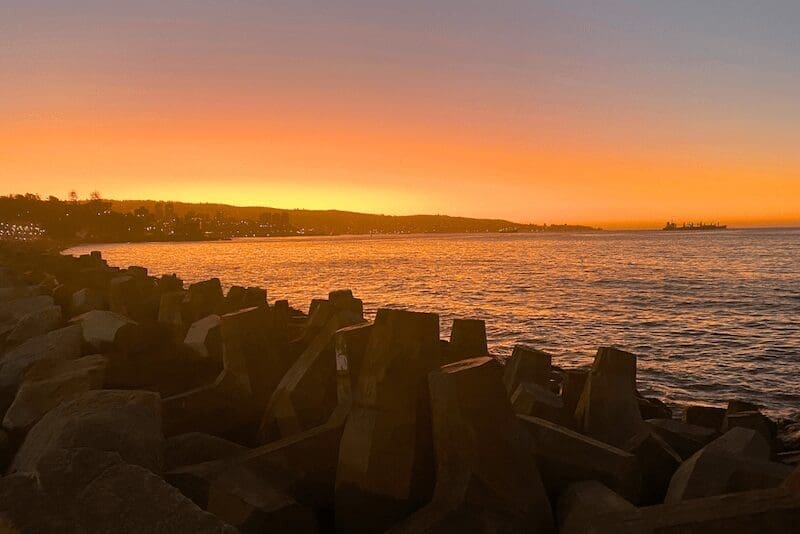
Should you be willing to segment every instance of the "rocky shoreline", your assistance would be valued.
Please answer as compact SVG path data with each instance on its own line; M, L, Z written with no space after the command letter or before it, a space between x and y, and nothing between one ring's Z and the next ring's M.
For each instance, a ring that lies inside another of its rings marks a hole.
M40 246L0 242L0 469L0 530L12 532L502 532L633 533L790 532L800 520L800 445L790 431L744 400L733 399L725 406L691 405L677 418L661 400L641 397L636 388L636 356L614 347L600 347L590 369L561 369L549 354L528 346L517 346L505 365L488 353L483 320L454 320L450 340L441 340L438 314L379 309L373 322L364 320L362 302L346 289L312 301L307 313L291 308L286 300L269 303L266 289L233 287L225 295L217 278L187 286L176 276L151 277L145 267L110 268L98 252L74 258Z

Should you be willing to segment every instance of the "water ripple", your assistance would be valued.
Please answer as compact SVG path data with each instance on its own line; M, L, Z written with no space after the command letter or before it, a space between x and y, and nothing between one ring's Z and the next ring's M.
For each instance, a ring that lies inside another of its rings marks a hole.
M766 406L774 415L789 416L800 410L800 230L735 230L706 234L644 232L556 235L521 235L393 236L238 240L212 243L154 243L93 246L74 249L73 253L99 248L112 265L145 265L155 274L178 273L187 283L218 275L225 285L258 285L269 288L270 299L288 298L293 305L305 310L312 297L324 296L330 289L349 287L363 300L370 315L381 305L440 312L443 337L449 335L450 321L457 316L485 318L492 352L505 358L517 342L530 343L553 353L562 366L589 364L598 344L615 344L640 354L639 387L676 405L688 402L722 403L733 397L748 398Z

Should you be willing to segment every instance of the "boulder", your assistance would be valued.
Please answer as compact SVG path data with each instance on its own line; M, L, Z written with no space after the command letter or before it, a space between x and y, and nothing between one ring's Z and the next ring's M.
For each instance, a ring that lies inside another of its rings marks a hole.
M717 436L717 432L707 427L694 425L677 420L671 419L650 419L647 422L654 432L667 442L683 459L688 458L710 442Z
M641 472L635 455L542 419L526 416L517 416L522 425L532 438L531 451L541 472L545 485L551 494L559 494L572 484L579 481L594 479L600 481L632 501L638 501L641 493Z
M87 391L102 388L104 383L107 360L103 355L91 355L80 358L67 360L49 359L41 360L31 366L18 390L14 401L6 413L2 424L5 429L13 433L25 433L48 412L62 402Z
M788 478L783 482L783 487L791 491L796 492L800 494L800 465L796 465Z
M39 295L37 296L18 298L5 301L0 301L0 322L6 321L17 322L23 317L28 314L44 308L49 308L54 305L54 301L52 297L48 295Z
M476 319L454 319L452 326L449 345L442 363L446 364L465 359L488 355L485 321Z
M5 302L11 300L23 298L34 297L41 294L41 289L37 286L12 286L8 287L0 287L0 302Z
M7 466L11 461L15 452L15 448L9 435L5 430L0 429L0 472L5 473Z
M640 413L636 396L636 355L611 347L601 347L598 351L575 412L575 418L580 431L592 437L618 447L623 445L644 428L645 424Z
M130 275L124 275L112 278L109 284L108 297L110 311L126 316L138 321L153 321L157 319L159 300L155 293L155 285L148 279Z
M332 305L339 315L341 315L344 321L350 324L354 324L363 321L363 302L359 299L354 297L350 289L330 291L328 298L328 302Z
M160 276L157 282L157 286L158 290L161 294L169 292L179 292L184 290L184 285L182 280L174 273L172 274L166 274Z
M103 310L107 308L106 298L101 291L91 288L83 288L71 294L70 303L69 309L72 316L80 315L95 310Z
M210 358L221 362L223 349L221 329L221 320L219 315L210 315L192 323L184 339L184 344L190 349L191 353L203 359Z
M435 314L386 309L379 309L373 325L357 385L353 393L353 408L345 426L340 448L336 484L336 519L338 527L345 530L386 528L423 504L430 498L433 487L433 454L427 374L440 366L439 317Z
M77 326L68 326L30 339L7 351L0 361L0 412L4 412L13 400L17 388L29 368L38 361L47 359L62 360L76 358L81 355L82 345L82 339L81 328Z
M142 328L138 323L127 317L111 311L94 310L73 318L70 322L81 326L84 341L95 351L104 352L111 350L116 350L124 352L136 352L146 347L149 341Z
M146 279L148 276L148 268L141 266L129 266L126 270L127 274L135 278Z
M461 361L445 366L429 375L437 476L433 498L431 502L395 528L391 532L456 532L469 524L471 532L543 532L553 530L552 511L535 463L530 460L530 439L518 425L507 397L500 366L492 357L479 357Z
M776 424L766 416L754 409L749 411L739 411L732 413L729 411L725 417L721 429L723 433L733 428L739 427L752 429L760 433L768 443L772 444L776 438L777 430Z
M672 477L682 462L681 456L664 440L650 428L643 428L638 434L633 437L622 448L635 456L642 476L642 492L637 504L654 504L661 503L665 496Z
M637 396L637 400L642 418L646 420L651 419L672 419L672 410L662 401L656 398Z
M589 533L595 525L601 525L607 521L612 524L618 523L620 517L633 516L637 511L636 507L621 496L595 480L586 480L574 483L567 488L558 500L557 513L560 533L566 534Z
M161 292L158 315L158 322L166 326L175 334L180 335L183 331L184 327L183 316L183 305L186 295L184 291Z
M248 450L246 447L222 438L199 432L190 432L167 438L164 443L164 468L166 472L180 467L198 464L233 457Z
M25 315L20 318L12 331L7 335L6 342L10 344L17 344L36 336L44 334L59 327L62 323L61 307L55 305L36 310Z
M278 343L274 334L272 310L266 307L252 307L222 316L223 339L225 344L225 351L229 350L230 338L234 337L238 340L235 344L243 360L250 383L256 409L262 413L280 381L293 363L291 354Z
M188 465L172 469L166 474L167 478L201 499L205 499L210 481L226 473L242 468L265 478L275 485L275 489L293 496L298 502L332 518L334 503L334 487L340 443L345 420L349 412L349 403L339 405L326 423L292 436L249 450L216 460L194 465Z
M726 410L726 414L734 414L744 412L760 411L760 406L754 403L747 401L736 399L729 401Z
M266 406L259 429L259 439L262 443L288 436L322 424L328 419L338 403L337 392L337 357L335 352L334 339L337 332L342 328L351 326L351 321L357 317L346 307L338 308L331 306L324 325L316 330L315 336L298 358L283 376L271 396ZM339 298L340 303L347 299ZM351 337L348 332L342 335Z
M723 408L700 405L691 405L686 408L684 415L684 421L692 425L705 427L718 432L721 427L727 411Z
M664 503L674 503L689 499L714 496L732 492L774 487L782 483L792 470L790 466L769 462L769 445L755 430L742 428L734 428L712 442L683 462L672 478Z
M550 377L552 356L544 352L525 345L518 345L514 347L511 358L506 363L504 374L504 383L509 395L513 394L520 383L526 382L530 382L542 385L547 385Z
M254 287L245 288L240 286L232 286L229 290L225 298L224 304L225 312L227 313L250 307L267 306L267 290L262 288Z
M570 427L574 425L571 414L567 412L560 396L545 388L533 383L521 383L510 398L515 413L544 419L560 425Z
M33 427L27 435L12 463L9 472L36 472L43 457L52 451L62 448L78 448L83 447L116 452L127 462L145 467L157 473L161 471L163 437L161 429L160 400L158 394L144 391L95 390L86 392L63 402L48 412Z
M37 473L17 473L0 479L0 525L13 525L14 529L8 532L57 532L65 534L82 534L88 532L130 534L149 532L190 532L198 534L234 534L236 530L212 515L203 511L160 477L139 466L126 464L118 454L85 448L56 449L44 456L39 464Z
M337 331L334 339L336 358L337 381L341 384L338 393L339 403L343 402L343 398L351 399L352 391L356 389L362 366L372 330L372 324L367 322L343 328ZM348 392L341 392L341 385L344 382Z
M276 487L257 471L244 465L233 465L223 470L209 469L203 464L168 473L166 479L201 508L232 525L244 534L259 534L267 532L285 532L312 533L318 531L317 521L312 510L299 504L287 493Z
M188 293L184 309L184 319L187 323L191 323L203 317L221 312L223 307L224 299L223 293L220 281L217 277L208 280L195 283L190 285L188 289Z
M582 394L589 372L588 370L582 369L569 369L564 372L561 388L561 396L566 410L570 413L574 414L578 403Z
M239 441L251 432L247 429L258 409L253 396L251 375L248 366L248 357L265 357L263 344L258 341L264 334L265 326L261 320L263 310L257 307L221 316L220 328L223 342L223 370L213 382L163 399L164 432L167 436L198 431Z
M600 508L608 508L608 512L595 514L588 521L584 519L574 527L565 524L561 532L567 534L587 533L608 534L643 534L647 533L670 534L715 534L740 533L781 534L794 531L800 519L800 496L783 488L770 489L729 494L646 507L631 510L619 505L613 506L598 503ZM597 503L599 499L595 497L586 500Z

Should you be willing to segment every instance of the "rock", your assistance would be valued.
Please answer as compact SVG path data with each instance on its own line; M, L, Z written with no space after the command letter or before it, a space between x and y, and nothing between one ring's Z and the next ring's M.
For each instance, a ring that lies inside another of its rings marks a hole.
M225 473L244 468L265 478L275 485L275 489L290 494L300 503L317 511L322 515L333 517L334 490L340 442L345 421L349 412L349 403L339 405L326 423L295 435L228 457L195 465L189 465L172 469L166 476L185 490L204 499L209 486L208 482Z
M191 323L203 317L214 314L219 313L222 309L224 298L220 281L217 277L208 280L191 284L188 289L188 294L184 311L184 319L187 323Z
M683 459L687 459L714 439L717 435L716 431L703 426L699 426L672 419L650 419L647 422L654 432L667 442Z
M249 450L241 445L216 436L197 432L191 432L167 438L164 443L164 467L167 472L180 467L198 464L232 457Z
M587 435L615 446L621 446L643 429L644 425L639 409L636 397L636 355L611 347L601 347L597 353L575 413L578 429Z
M721 428L723 433L733 428L739 427L752 429L760 433L766 439L768 443L772 444L776 438L777 430L776 424L767 417L758 411L740 411L732 413L730 411L726 415Z
M148 269L142 266L129 266L126 270L129 275L135 278L146 279L148 276Z
M542 419L526 416L517 416L525 429L532 437L531 451L541 472L545 485L551 494L558 494L577 481L593 479L600 481L632 501L638 501L641 491L641 474L636 457L630 453Z
M184 330L183 313L183 306L186 295L184 291L173 291L161 293L159 305L158 318L159 323L165 325L176 335L181 335Z
M222 353L223 349L221 329L221 320L219 315L211 315L194 322L190 327L184 340L184 344L190 349L193 354L201 358L210 358L217 361L222 361Z
M363 321L363 301L354 297L351 289L345 289L341 290L336 290L329 293L328 301L332 305L339 315L341 315L344 321L350 324L354 324Z
M163 435L161 430L160 401L158 394L144 391L97 390L86 392L62 403L52 409L30 430L15 457L9 471L36 472L43 457L52 451L62 448L76 448L83 447L116 452L129 463L140 465L157 473L161 471Z
M549 380L551 369L551 356L544 352L525 345L518 345L514 347L511 358L507 361L504 372L504 383L509 395L513 394L520 383L526 382L530 382L542 385L546 385Z
M670 445L651 429L645 428L624 445L623 449L635 455L642 475L642 491L641 498L636 504L654 504L661 503L665 496L672 477L682 462L682 458Z
M378 309L353 400L353 408L347 421L340 446L336 486L336 524L344 530L386 528L429 500L433 487L433 454L427 374L439 367L439 316L434 314L385 309Z
M65 534L100 533L138 534L145 532L190 532L198 534L235 534L235 530L214 516L203 511L158 476L139 466L126 464L117 454L85 448L71 449L56 449L42 458L38 473L18 473L0 479L0 524L12 524L16 532L57 532Z
M709 428L717 431L721 428L726 412L723 408L699 405L691 405L686 408L684 416L685 422L694 425Z
M711 442L683 463L673 476L664 502L669 503L739 491L772 487L779 485L791 472L790 466L769 462L769 444L754 430L742 428L735 428Z
M756 404L752 403L748 401L738 400L734 399L729 401L726 410L726 414L734 414L742 412L747 412L760 411L760 407Z
M639 410L642 418L646 420L651 419L672 419L672 410L662 401L655 398L637 397L637 401L639 406Z
M446 361L441 363L446 364L465 359L488 355L485 321L476 319L454 319L453 321L449 346L446 357Z
M794 469L790 475L784 482L783 487L789 490L800 494L800 466L795 466Z
M13 433L26 432L48 412L62 402L87 391L102 388L105 377L107 359L101 355L91 355L80 358L67 360L49 359L41 360L31 366L25 376L25 380L19 388L14 401L6 413L2 424L5 429Z
M350 385L348 391L343 393L340 386L338 393L339 403L343 402L343 394L349 400L352 395L352 391L356 389L372 329L372 323L363 323L343 328L337 331L334 340L336 359L337 380L341 385L343 381Z
M0 361L0 413L3 413L13 400L17 388L29 368L38 361L47 359L62 360L76 358L81 355L82 336L80 326L68 326L28 340L16 347L7 351Z
M561 389L561 396L566 410L570 413L574 414L586 383L588 377L589 371L584 369L570 369L565 372Z
M469 523L472 531L493 532L541 532L553 530L552 511L535 463L530 461L530 438L519 428L507 397L500 366L492 357L479 357L461 361L445 366L429 375L432 408L437 477L433 500L391 532L455 532Z
M70 322L81 326L84 341L94 350L101 352L112 350L117 350L125 352L136 352L146 347L148 343L143 329L138 323L127 317L111 311L94 310L73 318Z
M108 294L109 308L112 312L129 317L137 321L143 321L147 322L156 320L158 313L159 300L155 294L155 286L149 279L128 275L113 277L109 284Z
M341 328L351 326L351 321L356 317L346 305L341 308L331 307L324 325L316 331L314 338L278 383L266 406L259 430L259 439L262 443L288 436L322 424L328 419L338 403L337 392L337 359L334 346L334 337ZM339 298L340 303L346 299Z
M748 533L777 534L794 531L800 518L800 496L783 488L770 489L722 495L630 510L620 505L609 505L592 496L583 502L596 502L599 509L607 508L606 513L598 513L589 519L580 521L573 527L565 524L561 532L567 534L587 533L608 534L643 534L647 533L674 534Z
M18 321L24 316L28 314L45 308L49 308L53 306L54 302L52 297L48 295L40 295L36 296L19 298L0 302L0 322L5 321Z
M49 306L29 313L21 317L14 328L7 336L6 342L12 344L17 344L33 337L44 334L59 327L62 322L61 308L58 306Z
M232 286L229 290L225 298L224 306L226 313L252 307L267 306L267 290L262 288L254 287L245 288L240 286Z
M265 336L265 326L261 321L263 309L253 308L225 315L220 318L220 330L223 341L223 370L212 383L165 398L163 402L164 431L167 436L198 431L239 441L249 434L248 426L259 411L253 396L251 375L248 368L248 357L265 357L264 347L258 338Z
M170 292L182 292L184 289L183 281L175 274L170 274L168 275L162 275L158 280L157 285L158 291L162 294Z
M5 473L7 467L13 457L15 450L11 439L6 431L0 429L0 472ZM0 526L2 526L1 522Z
M105 310L107 307L106 299L102 292L92 288L84 288L72 293L70 300L70 313L72 316L81 315L90 311L97 310Z
M562 399L548 389L533 383L521 383L510 398L515 413L544 419L560 425L570 427L574 424L570 414L565 409Z
M200 507L235 527L242 533L260 534L266 532L318 532L318 526L312 510L299 504L285 492L275 487L256 471L244 465L234 465L224 470L207 470L202 464L195 467L187 467L178 472L167 473L167 480Z
M231 344L228 339L235 337L238 341L234 343L238 349L245 364L253 395L253 401L259 413L263 413L269 400L282 378L289 369L293 362L288 351L278 343L274 334L271 310L265 307L253 307L221 316L224 344L227 352ZM225 333L226 327L230 333Z
M37 286L12 286L10 287L0 287L0 302L4 302L16 299L34 297L41 294L41 289Z
M557 510L559 525L559 532L566 534L593 532L592 527L605 522L605 517L610 517L613 524L620 518L633 515L637 512L636 507L619 495L596 480L587 480L574 483L565 490L558 501Z

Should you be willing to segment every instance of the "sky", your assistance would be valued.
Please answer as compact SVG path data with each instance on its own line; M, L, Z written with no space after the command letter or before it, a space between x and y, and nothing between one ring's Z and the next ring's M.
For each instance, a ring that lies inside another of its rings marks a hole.
M733 225L787 225L800 223L800 2L720 0L621 1L451 0L356 1L154 0L1 0L0 5L0 194L32 192L63 197L73 188L83 198L96 189L106 198L179 200L293 208L338 209L391 214L438 213L540 223L582 223L613 227L658 227L666 221L718 221Z

